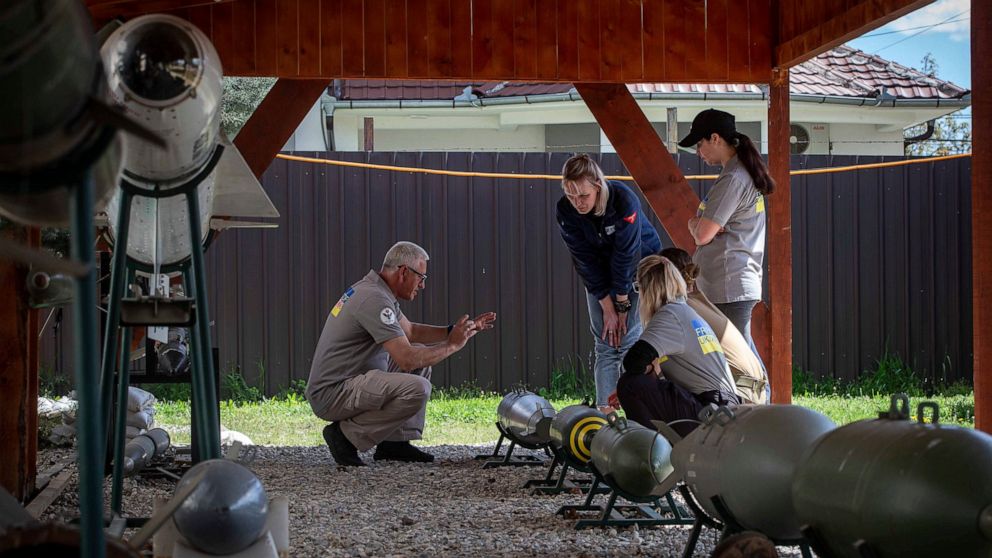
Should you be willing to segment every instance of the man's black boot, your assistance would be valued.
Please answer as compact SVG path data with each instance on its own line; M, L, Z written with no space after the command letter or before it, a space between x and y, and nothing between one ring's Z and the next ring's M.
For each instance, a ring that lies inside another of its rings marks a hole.
M374 454L374 459L377 461L388 460L410 462L429 463L434 461L434 456L417 448L407 441L384 441L379 443Z
M359 458L357 449L347 438L343 433L338 422L334 422L324 427L323 432L323 437L329 448L331 455L338 464L344 466L365 466L365 463Z

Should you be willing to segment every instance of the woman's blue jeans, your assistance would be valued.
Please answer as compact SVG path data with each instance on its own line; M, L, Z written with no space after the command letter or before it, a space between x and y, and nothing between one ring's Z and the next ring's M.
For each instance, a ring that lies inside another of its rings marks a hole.
M613 347L603 340L603 312L598 299L594 296L587 292L587 304L591 322L590 328L595 340L595 354L594 373L596 388L596 405L601 407L608 405L608 397L616 390L618 380L620 376L623 358L632 345L639 339L642 329L638 313L638 294L629 292L629 299L632 305L631 311L627 315L627 334L622 338L620 348Z

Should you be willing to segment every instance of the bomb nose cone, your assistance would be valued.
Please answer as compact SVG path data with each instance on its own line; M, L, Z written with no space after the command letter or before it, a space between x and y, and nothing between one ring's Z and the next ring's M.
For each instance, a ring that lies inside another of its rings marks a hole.
M198 47L189 33L168 21L150 21L137 27L119 43L116 69L119 73L124 84L134 95L153 101L164 101L183 95L188 90L195 87L203 71L203 59Z
M991 504L983 509L979 516L979 530L986 539L992 541L992 504Z

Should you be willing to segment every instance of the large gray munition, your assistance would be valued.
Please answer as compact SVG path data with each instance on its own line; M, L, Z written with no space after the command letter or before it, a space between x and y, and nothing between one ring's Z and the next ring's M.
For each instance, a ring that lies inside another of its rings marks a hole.
M22 223L43 226L60 226L69 224L71 190L87 168L92 172L95 208L103 207L116 185L122 163L122 139L113 127L96 117L97 105L110 102L108 85L96 48L89 16L82 2L67 0L40 0L31 2L4 3L4 12L0 20L0 84L0 160L0 215Z
M682 479L706 513L723 521L734 521L745 529L758 531L773 539L784 541L801 539L800 525L793 510L791 485L795 470L804 452L821 436L836 426L829 418L813 410L793 405L743 405L732 408L722 407L704 410L703 424L686 437L673 445L672 462L676 472L673 479ZM718 500L732 517L724 517L713 500Z
M939 410L934 403L921 403L917 411L917 423L909 419L909 399L902 395L893 397L891 409L875 420L863 420L840 427L817 440L802 458L792 484L792 492L796 513L814 549L822 556L861 558L866 556L881 557L992 556L992 436L979 431L939 423ZM932 410L931 424L924 423L926 409Z

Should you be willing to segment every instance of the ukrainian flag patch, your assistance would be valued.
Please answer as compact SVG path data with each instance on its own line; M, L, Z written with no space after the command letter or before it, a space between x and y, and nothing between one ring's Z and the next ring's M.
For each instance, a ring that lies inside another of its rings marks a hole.
M765 211L765 203L763 195L759 195L755 205L755 209L756 213L761 213Z
M692 320L692 324L698 339L703 354L708 354L712 352L716 352L723 353L722 349L711 328L706 323L699 320Z
M354 293L354 288L349 288L342 296L331 310L331 314L333 317L337 317L341 311L344 305L351 297Z

